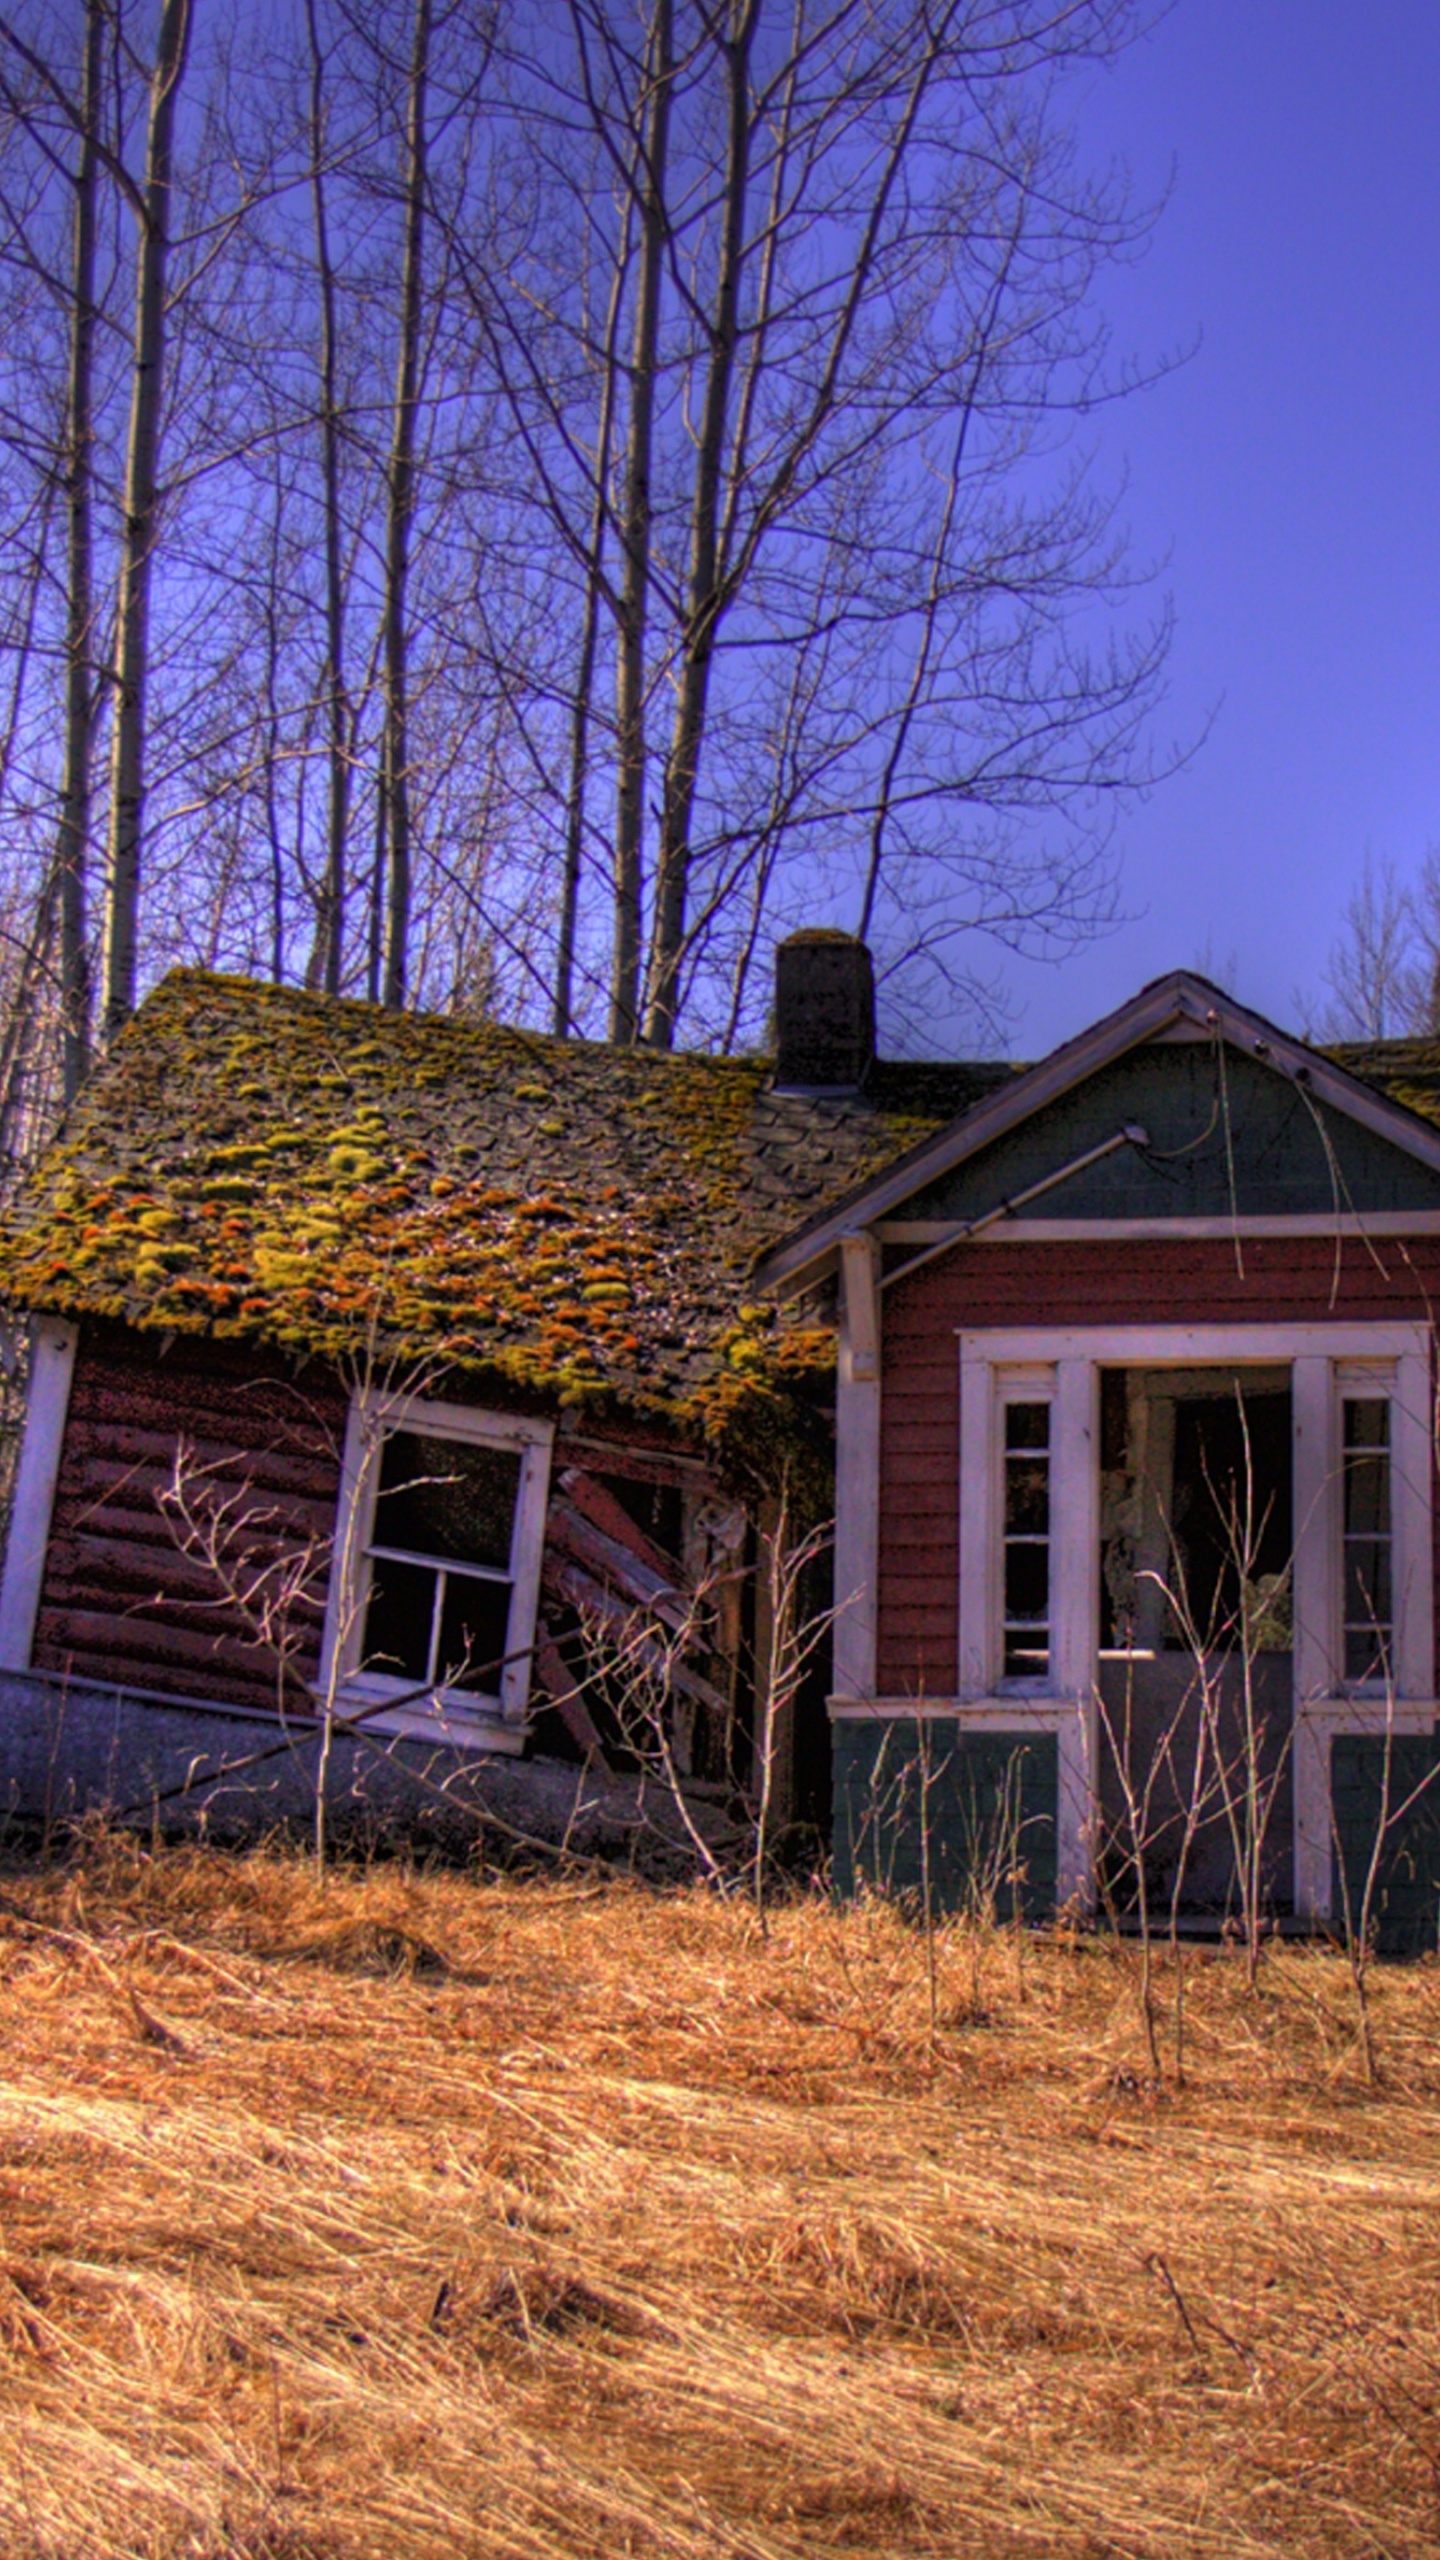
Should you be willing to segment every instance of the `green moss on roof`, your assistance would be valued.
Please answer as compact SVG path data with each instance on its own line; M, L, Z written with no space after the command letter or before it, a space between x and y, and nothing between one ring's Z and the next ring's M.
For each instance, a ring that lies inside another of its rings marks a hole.
M1440 1126L1440 1040L1417 1038L1331 1046L1325 1053L1351 1073L1381 1090L1388 1098L1434 1124Z
M787 1428L796 1389L829 1372L830 1333L747 1301L750 1267L790 1229L846 1194L993 1084L995 1070L886 1070L872 1100L838 1102L773 1091L767 1062L619 1050L537 1036L512 1027L414 1015L185 970L152 994L85 1091L0 1235L0 1288L17 1304L158 1329L246 1337L328 1357L349 1354L373 1332L387 1357L441 1359L509 1388L569 1406L606 1403L666 1418L696 1438L755 1449Z

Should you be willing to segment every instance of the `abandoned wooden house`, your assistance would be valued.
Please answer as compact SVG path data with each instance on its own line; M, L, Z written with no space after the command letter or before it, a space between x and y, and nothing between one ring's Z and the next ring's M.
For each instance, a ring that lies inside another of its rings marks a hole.
M4 1784L16 1808L193 1811L232 1829L303 1813L321 1727L336 1801L446 1830L477 1812L524 1835L616 1844L676 1827L675 1784L719 1825L755 1782L755 1710L771 1648L763 1534L782 1514L798 1539L828 1512L834 1339L828 1322L757 1300L748 1277L759 1251L1005 1077L1005 1068L876 1065L868 961L858 995L848 945L817 934L782 955L778 1062L629 1053L181 971L157 989L94 1078L20 1203L0 1251L0 1289L32 1318L30 1395L0 1607ZM823 1671L765 1727L774 1825L823 1821L829 1796Z
M1361 1890L1374 1852L1391 1934L1435 1935L1440 1898L1435 1675L1435 1311L1440 1302L1440 1048L1422 1041L1325 1054L1289 1038L1200 978L1167 977L808 1221L758 1271L768 1291L840 1291L837 1415L837 1617L832 1696L837 1870L917 1882L923 1800L931 1874L949 1897L1015 1874L1034 1907L1132 1905L1225 1916L1243 1878L1271 1916L1324 1926Z
M869 955L842 935L809 934L781 947L774 1061L616 1051L183 972L155 992L74 1110L0 1240L0 1286L32 1322L30 1400L0 1606L1 1768L16 1808L204 1804L215 1821L295 1810L324 1732L339 1794L377 1809L464 1804L527 1834L624 1835L659 1789L724 1819L754 1799L761 1738L780 1820L832 1826L836 1878L1085 1907L1149 1897L1220 1918L1246 1875L1271 1916L1324 1925L1379 1841L1391 1905L1433 1931L1437 1912L1434 1317L1440 1290L1440 1052L1422 1042L1322 1053L1288 1037L1193 974L1170 976L1034 1068L877 1060ZM833 1614L825 1663L768 1712L771 1553L782 1497L789 1534L835 1510Z

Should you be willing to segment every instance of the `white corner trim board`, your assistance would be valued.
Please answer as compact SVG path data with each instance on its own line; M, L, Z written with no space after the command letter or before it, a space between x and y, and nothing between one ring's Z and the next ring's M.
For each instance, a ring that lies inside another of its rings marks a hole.
M835 1687L851 1695L867 1696L875 1687L879 1542L881 1400L879 1317L879 1248L867 1233L842 1239L842 1286L837 1364L836 1445L836 1511L833 1652Z
M73 1323L46 1317L32 1327L30 1353L31 1366L24 1431L0 1592L0 1669L27 1670L30 1665L71 1388L78 1329Z

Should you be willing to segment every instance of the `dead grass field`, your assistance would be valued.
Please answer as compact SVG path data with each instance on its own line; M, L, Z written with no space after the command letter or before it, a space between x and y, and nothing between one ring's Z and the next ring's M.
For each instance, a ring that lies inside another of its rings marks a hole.
M941 1938L939 2038L931 2040L924 1943L883 1910L779 1912L766 1946L740 1909L623 1885L485 1883L385 1869L314 1879L285 1858L142 1853L102 1839L68 1868L0 1880L0 2245L0 2551L6 2560L133 2554L167 2560L407 2560L422 2554L789 2560L794 2554L1286 2556L1440 2554L1440 1968L1381 1969L1374 1996L1383 2087L1361 2086L1343 1966L1317 1951L1275 1951L1250 2001L1237 1962L1190 1957L1191 2082L1161 2094L1143 2080L1130 1950L1107 1943Z

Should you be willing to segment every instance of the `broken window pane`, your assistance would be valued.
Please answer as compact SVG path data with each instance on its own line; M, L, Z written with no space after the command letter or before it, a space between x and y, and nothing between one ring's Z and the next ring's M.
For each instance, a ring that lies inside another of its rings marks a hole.
M438 1685L496 1693L506 1650L510 1594L509 1585L452 1572L446 1576L435 1677Z
M1169 1653L1289 1652L1292 1642L1290 1593L1292 1412L1287 1373L1280 1367L1230 1369L1176 1366L1102 1373L1099 1588L1101 1651L1138 1658Z
M364 1669L423 1688L462 1689L497 1696L508 1648L512 1590L511 1559L522 1463L519 1452L431 1433L399 1428L386 1435L380 1452L362 1656Z
M373 1563L363 1654L365 1669L419 1683L428 1681L437 1576L430 1568L385 1557Z
M508 1571L521 1464L519 1453L404 1429L385 1435L372 1543L380 1547Z

